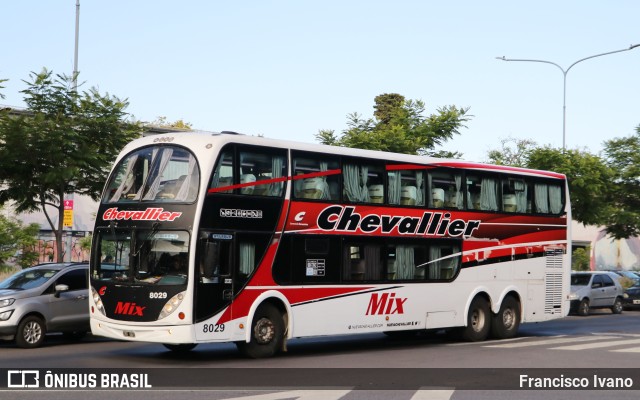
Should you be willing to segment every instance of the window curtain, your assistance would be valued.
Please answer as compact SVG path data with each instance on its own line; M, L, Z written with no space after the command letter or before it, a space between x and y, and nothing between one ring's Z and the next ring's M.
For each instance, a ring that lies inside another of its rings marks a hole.
M282 174L284 163L284 158L279 156L274 156L272 159L272 168L271 177L275 179L276 178L282 178L283 174ZM274 182L269 184L269 188L268 190L269 196L273 196L277 197L281 196L284 182Z
M424 174L423 171L415 171L416 185L417 190L416 199L416 205L424 206L424 197L423 182L423 178Z
M434 246L429 248L429 253L430 259L429 268L428 279L441 279L440 269L441 261L439 261L442 252L440 247Z
M480 203L480 209L485 210L498 211L498 206L497 195L498 191L497 189L498 185L496 179L491 179L483 178L481 182Z
M523 213L527 211L527 192L528 188L524 181L514 181L514 187L516 195L516 212L521 212Z
M188 166L188 173L181 185L176 196L176 200L179 201L194 200L188 198L190 192L193 193L191 186L194 186L198 184L199 179L193 179L198 177L194 177L194 172L196 165L196 161L194 157L190 156Z
M549 213L548 189L548 185L544 184L534 184L534 190L535 200L536 212L543 213Z
M413 247L409 246L404 246L400 245L396 247L396 279L413 279L414 275L415 267L414 251Z
M239 267L240 273L248 276L252 273L255 267L255 244L246 242L240 242L240 258Z
M364 166L349 165L345 165L343 173L344 177L344 187L345 193L350 202L369 202L369 197L367 185L368 177L368 167Z
M551 213L557 214L561 213L562 209L562 187L555 185L549 185L549 204Z
M119 201L121 197L123 192L126 192L132 188L134 177L132 173L133 168L136 163L138 158L138 154L133 154L129 159L126 170L124 175L123 180L118 187L116 191L110 200L110 202L115 202Z
M143 199L144 200L153 200L158 192L163 176L164 171L170 160L172 156L173 152L173 148L165 148L162 152L160 158L160 163L157 170L149 189ZM141 187L136 197L137 199L141 193L142 188Z
M433 208L433 197L432 193L433 187L433 179L431 174L427 174L427 190L428 206L429 208Z
M365 273L364 280L381 280L382 264L380 254L380 246L368 245L364 247Z
M389 191L388 189L389 203L392 204L400 204L401 196L401 189L400 174L399 170L394 172L389 172L388 177Z
M456 208L461 209L465 208L464 207L464 198L462 192L462 176L460 175L456 175L454 176L456 188Z
M322 188L322 193L320 199L326 200L327 199L331 199L331 195L329 186L327 182L327 177L328 176L324 175L321 178L323 183ZM325 173L328 169L328 162L321 161L319 164L320 171Z

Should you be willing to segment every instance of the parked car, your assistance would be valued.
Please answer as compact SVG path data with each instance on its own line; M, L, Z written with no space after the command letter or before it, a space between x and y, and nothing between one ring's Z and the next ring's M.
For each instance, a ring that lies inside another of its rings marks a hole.
M628 288L625 292L623 298L623 303L624 309L640 309L640 283L636 283L635 285Z
M624 291L618 280L618 275L608 272L599 271L597 272L573 272L571 275L571 291L570 296L571 306L570 310L579 315L584 316L589 314L590 309L597 308L610 308L614 314L620 314L623 310L623 301Z
M42 345L46 332L62 332L70 336L82 336L90 330L88 303L88 263L48 263L21 270L0 283L0 338L11 340L15 339L17 345L24 348L33 348Z
M639 283L640 281L640 275L632 271L624 270L611 270L607 272L612 272L622 277L628 278L629 279L635 284Z

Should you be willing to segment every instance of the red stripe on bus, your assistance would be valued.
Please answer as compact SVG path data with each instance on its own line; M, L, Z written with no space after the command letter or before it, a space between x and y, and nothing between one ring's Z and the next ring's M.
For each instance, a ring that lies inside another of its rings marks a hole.
M279 178L275 178L246 183L231 185L221 187L213 188L208 189L208 193L214 193L218 192L231 190L239 188L243 188L247 187L256 186L274 183L283 182L287 181L290 177L281 177Z

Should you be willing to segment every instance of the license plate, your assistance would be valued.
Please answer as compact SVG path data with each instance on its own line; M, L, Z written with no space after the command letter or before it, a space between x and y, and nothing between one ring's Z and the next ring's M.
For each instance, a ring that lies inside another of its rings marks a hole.
M633 303L634 304L640 304L640 300L635 300L634 298Z

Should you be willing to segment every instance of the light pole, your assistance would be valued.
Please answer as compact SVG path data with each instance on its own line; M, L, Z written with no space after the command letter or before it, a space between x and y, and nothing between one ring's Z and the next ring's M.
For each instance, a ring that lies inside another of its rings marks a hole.
M563 75L563 142L562 147L564 151L566 148L566 85L567 75L569 71L572 67L581 62L590 59L611 54L627 51L629 51L637 47L640 47L640 43L635 45L631 45L629 48L613 51L607 52L586 57L576 61L567 68L566 70L556 63L549 61L544 60L528 59L509 59L504 56L502 57L496 57L496 59L506 61L534 62L550 64L555 66L562 71Z

